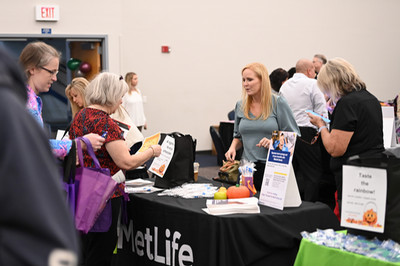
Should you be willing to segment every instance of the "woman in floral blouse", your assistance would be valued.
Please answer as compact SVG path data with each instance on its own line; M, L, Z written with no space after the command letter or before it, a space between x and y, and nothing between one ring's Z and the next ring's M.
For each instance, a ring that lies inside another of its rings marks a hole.
M147 150L131 155L128 148L125 143L122 131L110 115L116 111L122 102L122 98L128 89L128 86L124 80L117 75L105 72L98 75L95 79L91 81L85 91L85 99L88 106L77 113L71 125L70 132L70 137L73 138L79 137L89 133L94 133L106 136L105 144L96 152L96 156L100 163L101 167L110 169L111 175L116 174L120 169L124 170L133 169L141 165L150 159L161 155L161 145L151 145ZM111 200L112 210L112 223L108 231L99 233L93 231L81 236L82 240L82 246L83 264L87 266L91 265L102 266L110 266L112 256L117 240L117 223L121 202L121 197L124 187L124 183L120 183L113 195ZM93 161L86 151L84 153L84 161L85 167L93 167Z

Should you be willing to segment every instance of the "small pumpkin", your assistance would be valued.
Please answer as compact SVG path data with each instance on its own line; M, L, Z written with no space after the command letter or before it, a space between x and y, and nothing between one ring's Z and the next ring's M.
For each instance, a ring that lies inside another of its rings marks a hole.
M164 172L166 165L164 164L159 167L159 171L160 173Z
M363 222L370 224L368 225L372 225L376 224L377 220L377 213L372 209L370 209L366 211L363 216Z
M250 191L246 186L240 185L235 185L237 186L232 186L227 189L227 198L229 199L242 198L246 198L250 197Z

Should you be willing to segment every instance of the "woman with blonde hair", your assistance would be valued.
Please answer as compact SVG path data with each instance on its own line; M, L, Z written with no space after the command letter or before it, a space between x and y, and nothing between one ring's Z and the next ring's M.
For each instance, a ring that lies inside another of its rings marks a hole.
M72 118L74 118L77 112L81 110L82 108L86 107L85 96L85 88L88 86L89 82L88 80L82 77L77 77L72 80L70 84L66 87L65 92L65 93L71 104Z
M235 111L234 138L229 149L225 155L226 159L230 161L235 160L237 150L243 147L243 153L242 157L248 161L255 163L257 170L254 175L254 183L257 190L260 190L268 151L273 131L289 131L299 134L299 130L290 107L284 98L276 95L272 94L268 72L265 66L260 63L252 63L245 66L242 70L242 99L236 103Z
M319 128L323 144L327 152L332 156L330 164L331 169L334 173L338 195L338 202L340 207L342 196L342 167L350 156L357 155L371 155L378 154L384 151L383 140L383 131L382 110L378 99L366 90L366 85L361 79L351 64L342 58L335 58L330 60L322 67L317 79L319 88L329 97L335 106L331 118L330 129L322 119L309 113L310 122Z
M139 131L142 131L143 128L147 130L147 125L146 118L144 113L143 100L142 95L140 90L136 87L138 83L138 78L136 73L132 72L128 72L125 76L125 80L129 87L128 91L123 98L123 102L122 104L128 113L130 117L134 124L138 127Z

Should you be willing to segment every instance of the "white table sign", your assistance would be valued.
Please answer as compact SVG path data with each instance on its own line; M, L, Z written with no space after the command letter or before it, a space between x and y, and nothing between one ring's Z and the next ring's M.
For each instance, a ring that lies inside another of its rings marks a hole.
M149 169L149 171L157 175L162 178L167 170L171 160L174 153L175 143L175 139L169 136L166 136L162 144L161 145L162 151L159 157L155 157Z
M393 106L382 106L383 125L383 129L384 147L388 148L396 146L397 142L396 140L395 123L395 119L394 110Z
M386 207L387 185L387 173L386 169L343 165L343 180L342 203L341 226L357 229L382 233L384 232L385 215Z
M282 210L285 206L289 207L299 206L301 202L294 173L292 167L292 161L296 137L296 133L279 131L278 134L278 139L272 137L268 154L262 183L262 187L260 192L259 203L270 207ZM290 190L290 194L287 193L288 183Z

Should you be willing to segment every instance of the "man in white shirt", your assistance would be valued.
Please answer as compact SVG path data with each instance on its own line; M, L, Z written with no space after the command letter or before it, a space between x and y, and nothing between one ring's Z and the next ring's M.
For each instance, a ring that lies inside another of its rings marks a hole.
M295 172L301 195L303 200L315 202L319 199L319 184L323 174L323 169L321 157L321 151L320 138L315 142L312 140L319 134L318 129L310 123L306 110L310 110L325 117L328 117L326 102L323 94L317 85L315 78L315 68L311 60L305 59L300 59L296 65L296 72L293 77L284 83L281 88L279 94L285 98L289 104L301 133L301 138L297 138L293 161L293 165Z

